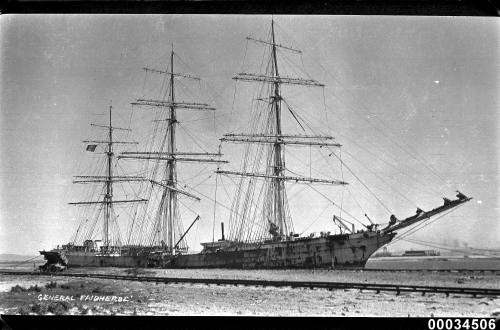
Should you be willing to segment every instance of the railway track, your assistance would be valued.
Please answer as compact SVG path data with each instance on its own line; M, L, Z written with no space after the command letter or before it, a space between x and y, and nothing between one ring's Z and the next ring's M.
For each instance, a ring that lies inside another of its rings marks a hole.
M500 269L431 269L433 268L427 269L398 269L376 268L361 268L357 269L355 268L349 270L354 271L361 271L384 272L426 272L449 273L471 273L488 274L486 273L500 275Z
M429 286L402 284L374 283L344 282L302 281L277 281L267 280L233 279L197 278L182 278L160 277L95 274L71 273L50 273L28 272L0 271L0 274L18 276L23 275L50 276L105 279L129 281L150 282L168 284L176 284L180 283L214 285L241 286L282 287L335 290L342 289L358 289L362 291L374 291L378 293L382 291L396 292L397 295L403 292L421 293L423 296L427 293L441 293L447 296L451 294L459 295L486 296L493 296L500 297L500 289L441 286Z
M346 272L365 272L363 271L370 272L420 272L443 273L456 273L479 274L487 274L500 275L500 269L441 269L429 268L425 269L401 268L392 269L384 268L364 268L342 268L336 269L333 271ZM7 268L0 268L0 273Z

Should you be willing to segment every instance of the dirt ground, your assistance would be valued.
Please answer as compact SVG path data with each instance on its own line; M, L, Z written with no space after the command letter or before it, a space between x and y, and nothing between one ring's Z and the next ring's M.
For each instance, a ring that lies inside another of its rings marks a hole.
M473 298L469 296L436 294L403 293L399 295L389 292L376 294L375 292L354 290L339 290L245 287L192 284L166 284L94 279L76 279L56 277L14 276L0 275L0 313L9 314L72 314L103 315L216 315L311 316L451 316L500 317L500 298L484 297ZM149 270L109 269L88 269L84 271L95 273L132 274L152 276L224 278L247 278L275 280L295 280L344 281L378 283L393 283L398 282L428 285L444 285L499 288L499 275L486 274L411 272L385 272L289 270L272 271L268 270L249 271L212 269L208 270ZM74 273L84 269L73 269Z
M500 276L495 274L489 273L482 274L469 272L457 272L453 273L420 271L422 272L389 272L367 271L338 271L321 269L313 270L249 270L227 269L138 269L139 275L169 277L194 278L250 279L262 280L319 281L350 282L387 283L402 283L418 285L432 285L495 288L500 288ZM129 275L134 271L130 269L116 268L74 268L67 271L77 273L82 272L100 274Z

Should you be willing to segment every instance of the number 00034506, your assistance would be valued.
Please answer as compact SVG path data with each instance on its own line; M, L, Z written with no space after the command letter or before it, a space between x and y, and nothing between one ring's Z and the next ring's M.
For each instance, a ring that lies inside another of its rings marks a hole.
M435 319L431 318L428 322L428 330L457 330L461 329L472 330L492 330L496 329L496 324L495 319L491 318L472 318L474 319L466 318L458 318L454 319L450 318L446 319L440 319L442 318Z

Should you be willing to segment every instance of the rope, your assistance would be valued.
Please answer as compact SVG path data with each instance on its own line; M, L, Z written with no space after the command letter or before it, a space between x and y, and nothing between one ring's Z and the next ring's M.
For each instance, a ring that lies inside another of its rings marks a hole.
M184 131L199 148L206 152L207 152L197 141L188 131L187 128L184 127L184 125L181 125L180 122L178 126L184 130Z
M311 185L310 184L306 184L306 185L314 190L325 198L332 203L335 207L339 208L339 206L333 201L326 196ZM358 219L346 211L344 209L344 213L345 213L352 218L358 222L363 226L366 227L366 225Z
M350 153L346 151L345 151L351 158L355 160L359 163L367 170L374 175L380 180L384 183L391 188L399 195L404 199L414 206L418 208L418 205L409 199L403 194L398 190L388 183L377 174L373 171L367 167L364 166L360 160L355 157Z
M307 230L308 229L315 223L318 221L323 214L329 207L329 205L327 205L322 211L316 218L316 219L311 222L299 235L300 235L304 234Z
M410 148L412 152L408 151L389 137L385 132L376 127L369 121L363 116L359 116L362 118L370 125L378 131L391 142L399 148L408 154L408 155L422 164L433 174L444 183L447 182L439 175L437 173L417 151L412 148L407 144L406 145L409 150ZM325 69L321 63L318 63L326 73L336 81L339 85L343 87L340 81L338 80ZM379 118L375 116L375 118L385 127L387 131L391 130L386 126L384 124ZM363 104L359 103L369 114L371 112ZM357 113L357 109L354 108L347 105L339 99L345 105L353 110ZM348 90L344 88L344 90L351 94L354 98L354 95ZM416 154L420 159L415 156ZM332 92L331 94L335 96Z
M383 206L386 211L390 214L392 213L389 209L376 195L376 194L371 191L371 190L347 165L334 153L333 152L329 155L334 155L349 171L362 185L366 188L379 203Z
M15 268L20 265L22 264L27 263L38 258L42 257L42 255L37 255L39 256L36 256L32 258L25 260L24 261L14 262L15 264L14 268Z

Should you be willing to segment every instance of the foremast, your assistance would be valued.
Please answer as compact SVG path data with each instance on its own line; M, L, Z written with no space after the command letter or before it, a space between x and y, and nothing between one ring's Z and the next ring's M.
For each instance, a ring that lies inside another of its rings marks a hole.
M288 84L308 86L325 87L315 80L281 76L278 64L277 48L296 53L301 53L301 51L276 43L274 20L271 20L271 35L270 42L247 37L248 40L270 46L271 60L270 75L266 75L250 73L240 73L232 79L253 82L263 82L269 84L272 91L268 99L258 99L269 103L271 113L273 117L273 124L269 131L262 134L225 134L221 141L226 142L268 144L272 147L272 163L267 166L265 173L227 171L217 170L217 174L232 175L245 177L261 178L269 180L267 195L266 199L269 203L263 214L273 239L283 239L289 236L292 226L291 219L287 220L287 202L285 182L292 181L306 183L323 183L335 185L346 185L345 181L320 179L309 177L301 177L285 175L285 148L286 144L296 145L340 147L340 144L330 141L334 137L323 135L300 135L284 134L282 130L282 102L286 102L281 93L281 84ZM294 112L288 107L294 119L302 126Z

